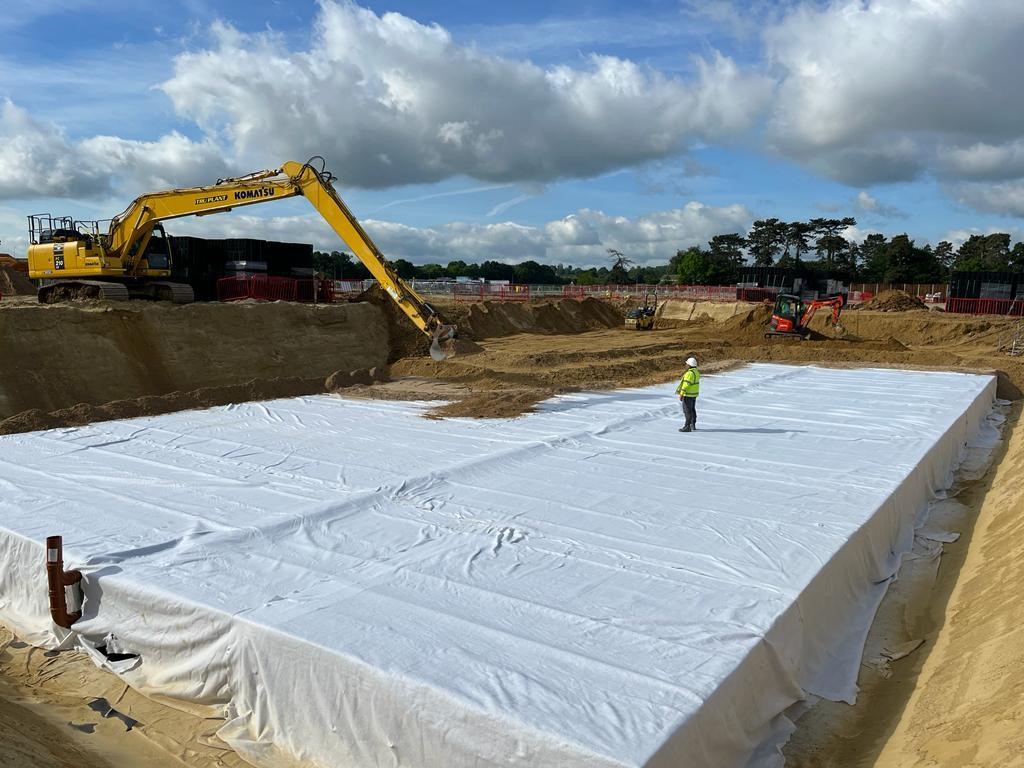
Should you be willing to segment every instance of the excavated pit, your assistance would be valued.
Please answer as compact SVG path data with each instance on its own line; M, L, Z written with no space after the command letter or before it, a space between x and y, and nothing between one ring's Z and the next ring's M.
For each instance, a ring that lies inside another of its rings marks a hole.
M0 431L21 431L275 397L324 392L326 377L346 394L386 399L443 400L432 416L515 417L552 393L658 384L677 376L683 358L696 353L706 373L754 361L805 363L851 368L872 367L998 373L998 396L1015 400L1024 384L1024 364L998 351L1017 323L1015 319L898 311L844 313L845 336L836 339L820 317L815 321L818 341L764 340L765 307L705 302L668 302L659 307L659 326L651 333L621 330L621 315L610 305L605 320L566 326L542 318L551 311L538 305L455 305L440 308L461 325L469 353L439 365L425 356L425 342L411 326L404 345L393 329L402 327L402 317L388 319L389 305L359 304L317 308L284 304L196 305L176 308L156 305L53 307L7 301L7 294L0 304L0 419ZM390 360L391 381L351 372L383 368ZM572 306L555 304L558 316L574 316ZM814 754L814 742L802 746L798 755ZM870 696L856 710L871 713Z
M0 301L0 434L20 432L278 397L312 394L343 388L347 394L367 397L447 400L431 416L503 417L529 411L539 401L562 392L660 383L677 375L687 354L697 354L705 370L752 361L805 362L845 366L869 365L999 372L1000 397L1017 398L1024 381L1022 363L997 351L1016 323L1010 318L961 316L927 312L844 313L842 335L816 317L812 341L763 338L771 310L763 305L683 301L662 302L654 332L623 330L621 310L601 300L442 305L439 310L460 329L456 358L438 364L427 355L428 341L385 296L370 292L358 303L322 306L257 302L176 306L140 302L55 306Z
M784 713L807 693L833 700L853 700L864 635L887 583L914 540L915 518L946 484L965 442L975 442L995 399L993 376L757 364L708 378L699 433L681 437L672 383L549 399L535 414L490 425L468 418L439 423L419 418L424 405L307 396L0 439L6 491L0 502L0 552L11 573L26 576L43 557L37 541L47 530L63 532L67 559L86 574L86 615L76 629L95 644L112 635L143 662L121 672L131 686L236 713L216 733L255 764L269 766L268 745L313 764L384 764L397 752L411 765L503 766L514 744L536 766L661 768L700 754L697 766L739 766L776 744L789 731ZM15 579L0 584L4 616L28 637L46 632L49 616ZM831 503L811 516L792 501L813 487ZM465 736L449 738L455 722Z

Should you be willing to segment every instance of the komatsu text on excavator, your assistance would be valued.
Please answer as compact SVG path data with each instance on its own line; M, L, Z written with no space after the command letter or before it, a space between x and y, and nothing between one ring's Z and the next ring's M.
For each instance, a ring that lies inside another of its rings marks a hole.
M419 329L432 338L431 355L440 361L454 353L455 326L445 324L439 314L399 276L333 188L334 175L324 169L324 159L315 156L305 163L286 161L280 169L260 171L236 178L221 179L213 186L176 189L146 194L137 198L101 232L101 221L79 221L47 214L29 216L30 244L28 251L29 277L39 281L39 302L50 303L78 297L110 299L149 298L185 303L193 301L192 287L171 281L171 254L161 222L169 219L225 212L237 207L298 196L305 197L367 268L376 280Z

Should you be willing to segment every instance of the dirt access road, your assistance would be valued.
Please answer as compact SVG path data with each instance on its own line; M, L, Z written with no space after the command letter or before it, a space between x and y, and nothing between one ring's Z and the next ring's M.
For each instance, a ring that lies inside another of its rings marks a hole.
M467 353L440 365L424 356L424 342L387 309L305 308L286 305L156 308L80 307L57 319L52 309L19 305L8 315L0 305L0 354L46 350L51 333L65 336L86 328L90 337L117 336L103 364L105 372L135 371L114 390L75 388L97 369L87 360L85 373L64 361L59 382L42 375L36 380L38 408L0 411L0 430L13 431L81 422L104 415L114 391L121 405L110 416L207 406L221 397L238 399L324 390L324 372L389 364L391 381L351 385L342 391L351 396L446 400L431 415L514 416L554 393L574 390L652 384L676 378L685 355L696 354L705 373L749 361L914 367L1000 371L1000 396L1019 399L1024 383L1024 365L997 350L1015 328L1016 321L948 315L926 311L890 312L852 311L843 316L847 334L833 340L824 325L816 325L821 341L764 340L765 308L750 305L677 302L662 308L657 331L623 331L619 309L597 302L551 304L448 306L462 330ZM1020 735L1024 730L1024 605L1017 597L1024 589L1021 508L1024 437L1019 406L1009 413L1006 447L996 468L961 489L960 541L946 545L930 603L893 623L898 637L924 644L888 668L889 678L865 667L862 696L855 707L822 703L805 717L787 751L787 766L1024 766ZM217 724L144 700L73 652L50 657L22 646L0 636L0 763L13 766L234 765L238 759L213 737ZM261 358L269 347L275 372L294 372L290 391L261 390ZM137 344L124 326L154 334L170 326L174 339L147 345L143 363L134 357ZM0 380L21 406L27 393L3 365ZM104 717L96 700L106 700L116 712L139 721L130 731L117 716ZM172 366L172 383L146 373L153 365ZM345 340L339 352L329 346L336 332ZM161 763L142 757L157 749ZM217 368L206 373L211 358L221 358ZM306 337L297 346L291 341L300 330ZM180 348L191 344L191 360Z

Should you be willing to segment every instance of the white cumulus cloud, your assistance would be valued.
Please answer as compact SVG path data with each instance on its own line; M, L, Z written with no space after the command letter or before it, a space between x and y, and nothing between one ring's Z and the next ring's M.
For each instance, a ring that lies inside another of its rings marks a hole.
M909 180L936 169L966 176L989 173L999 164L982 144L1003 145L1024 138L1024 78L1020 77L1019 41L1024 30L1024 3L1012 0L835 0L823 6L803 5L765 31L768 64L779 79L778 96L769 121L768 140L779 152L829 177L854 185Z
M966 182L950 186L950 193L961 203L983 212L1020 217L1024 217L1024 180L996 182Z
M771 82L760 74L743 72L731 59L715 53L696 62L696 77L689 82L617 57L592 55L579 66L540 67L528 61L499 57L455 42L446 30L393 13L377 14L347 1L323 0L313 35L305 50L292 50L284 38L273 33L245 34L222 22L213 26L213 46L177 56L174 76L162 85L179 114L230 143L236 155L263 164L324 154L346 184L374 188L436 181L460 174L495 182L546 181L566 177L584 177L676 154L694 140L728 139L750 128L771 96Z
M59 126L35 118L7 99L0 108L0 198L96 198L116 191L125 196L172 187L215 183L218 177L226 175L227 165L220 150L209 140L195 142L177 133L170 133L154 141L129 140L113 136L95 136L76 142L70 141Z
M879 216L885 218L906 218L906 214L895 206L888 205L881 202L865 190L861 190L856 197L854 203L854 207L859 213Z
M681 208L630 218L585 209L537 227L508 222L482 224L458 222L436 227L417 227L369 218L360 222L389 259L406 259L417 264L434 262L444 264L456 259L475 263L490 260L515 263L527 260L583 266L608 265L607 248L620 250L639 264L666 263L678 250L707 243L714 235L726 232L745 232L754 218L743 205L714 207L691 201ZM240 213L220 216L177 220L166 225L170 234L210 237L244 237L293 242L307 242L324 251L348 249L317 214L309 214L266 218Z

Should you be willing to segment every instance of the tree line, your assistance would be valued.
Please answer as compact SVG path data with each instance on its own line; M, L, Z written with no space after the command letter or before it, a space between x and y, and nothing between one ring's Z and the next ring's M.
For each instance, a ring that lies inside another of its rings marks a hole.
M947 241L919 246L905 233L890 238L873 232L859 242L845 238L843 233L856 224L855 218L816 218L808 221L786 222L775 218L756 220L747 233L729 233L712 236L706 247L694 246L677 252L666 265L639 266L619 250L608 249L608 266L580 268L562 264L546 265L530 259L514 265L491 260L473 264L457 259L444 265L436 263L416 265L402 258L391 261L400 276L406 279L468 278L507 281L526 284L568 284L589 285L672 282L687 284L726 285L737 283L744 267L791 267L827 271L850 282L919 283L942 283L955 271L1024 272L1024 241L1012 244L1009 233L970 236L958 249ZM314 268L323 275L340 279L366 279L371 276L367 268L347 252L314 252Z

